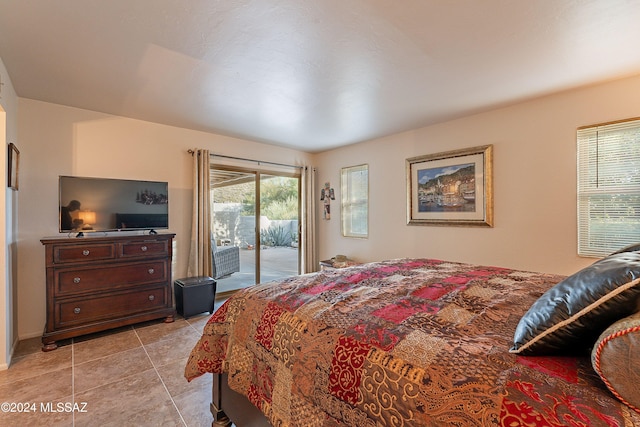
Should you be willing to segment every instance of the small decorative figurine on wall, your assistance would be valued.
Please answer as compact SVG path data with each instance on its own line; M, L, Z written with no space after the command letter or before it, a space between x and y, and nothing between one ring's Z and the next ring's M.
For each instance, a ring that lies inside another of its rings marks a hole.
M325 181L325 187L321 191L321 200L324 201L324 206L323 217L326 221L330 219L330 201L335 199L334 189L330 187L330 183Z

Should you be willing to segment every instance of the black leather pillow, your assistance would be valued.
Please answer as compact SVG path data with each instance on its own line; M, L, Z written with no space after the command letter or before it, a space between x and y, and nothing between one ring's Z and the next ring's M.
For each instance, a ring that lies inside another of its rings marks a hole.
M568 277L543 294L530 308L520 320L514 335L514 345L509 352L527 355L570 354L583 353L589 351L600 334L612 323L634 312L640 295L640 252L629 251L613 254Z
M612 253L612 255L627 252L631 252L640 251L640 243L638 244L633 244Z

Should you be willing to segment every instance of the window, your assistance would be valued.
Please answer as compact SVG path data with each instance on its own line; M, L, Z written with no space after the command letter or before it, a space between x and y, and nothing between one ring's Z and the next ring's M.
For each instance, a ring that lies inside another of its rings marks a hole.
M341 169L341 207L342 235L348 237L359 237L364 238L368 237L368 165L360 165Z
M628 245L640 242L640 119L624 121L581 128L577 130L578 159L578 254L584 256L605 256Z

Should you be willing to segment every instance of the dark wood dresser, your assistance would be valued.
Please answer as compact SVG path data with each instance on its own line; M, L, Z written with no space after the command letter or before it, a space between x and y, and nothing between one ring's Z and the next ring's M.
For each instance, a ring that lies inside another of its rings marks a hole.
M43 352L57 349L56 341L149 320L165 317L165 322L172 322L174 318L171 278L173 233L152 235L135 235L71 238L47 238L40 240L45 247L46 281L46 324L42 338Z

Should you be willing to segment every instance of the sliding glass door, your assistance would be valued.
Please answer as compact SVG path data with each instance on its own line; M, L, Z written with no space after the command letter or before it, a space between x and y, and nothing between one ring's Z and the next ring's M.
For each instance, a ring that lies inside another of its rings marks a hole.
M254 202L256 198L256 173L249 171L225 169L212 166L210 178L211 186L211 202L213 242L212 241L213 261L216 262L216 252L224 252L227 246L238 247L238 268L233 272L217 278L217 291L218 295L256 283L256 275L254 250L256 246L255 231L255 211Z
M275 175L271 174L260 174L259 198L260 226L260 247L258 261L259 283L275 279L299 274L300 257L298 248L299 236L299 223L300 199L299 194L300 178Z
M239 269L217 279L217 291L219 295L262 282L298 274L300 270L300 256L298 248L299 235L300 189L300 175L218 165L213 164L211 169L212 213L212 227L215 244L214 251L231 251L225 248L232 246L240 248L232 250L238 254Z

